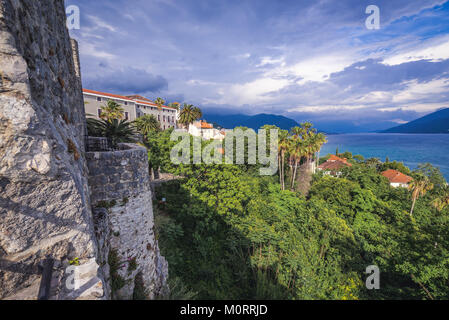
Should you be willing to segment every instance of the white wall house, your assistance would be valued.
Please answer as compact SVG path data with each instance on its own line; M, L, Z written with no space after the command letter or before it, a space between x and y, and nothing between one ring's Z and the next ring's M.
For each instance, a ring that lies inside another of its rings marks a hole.
M395 188L407 188L409 187L409 183L413 180L413 178L398 171L396 170L390 169L383 172L382 173L383 176L387 178L390 182L390 185Z
M161 110L160 108L150 100L137 95L131 96L124 96L107 93L85 89L83 89L83 93L85 104L85 109L86 115L100 120L101 108L106 105L108 100L112 100L119 104L124 110L126 120L133 121L146 114L152 114L160 123L162 131L163 130L171 128L177 128L178 115L179 113L177 109L166 106L162 106Z
M201 137L206 140L224 140L226 133L217 129L213 128L213 125L201 120L202 121L197 121L192 124L189 125L189 129L188 131L192 136Z
M342 169L346 167L350 167L353 165L352 164L348 162L346 158L341 158L337 156L333 155L331 155L331 157L325 162L316 168L317 171L321 171L325 174L323 175L328 175L332 176L339 177L342 175Z

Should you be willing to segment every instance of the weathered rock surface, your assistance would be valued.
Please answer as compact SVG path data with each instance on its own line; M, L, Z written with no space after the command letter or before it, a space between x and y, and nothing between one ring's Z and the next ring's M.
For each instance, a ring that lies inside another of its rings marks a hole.
M42 276L38 266L48 257L54 259L54 265L49 275L50 299L116 299L152 298L165 293L168 274L167 262L160 254L153 230L153 212L146 149L133 145L125 145L125 150L114 152L85 153L86 125L76 42L70 39L65 24L64 0L39 1L33 0L0 0L0 299L36 299ZM115 202L106 209L102 204ZM92 203L95 209L92 215Z
M140 291L140 298L145 298L153 299L157 296L166 294L166 281L168 277L168 265L165 259L161 256L154 232L154 224L152 200L149 175L147 150L136 145L122 144L123 150L112 152L90 152L86 154L89 171L89 185L91 189L92 206L97 207L94 211L95 228L100 248L101 264L106 267L102 270L111 286L112 298L117 299L131 299Z
M102 297L101 279L92 275L98 267L93 265L97 252L90 206L86 162L84 155L85 117L79 70L75 69L71 42L65 24L64 0L41 1L29 0L0 0L0 299L22 292L32 292L40 278L38 268L39 262L48 255L58 261L54 276L61 279L55 285L63 286L64 269L70 259L79 258L80 264L87 263L90 267L89 275L98 280L95 284L98 290L93 296L89 290L87 297ZM64 288L56 287L53 292L58 299L71 298L63 296ZM82 293L75 298L84 298Z

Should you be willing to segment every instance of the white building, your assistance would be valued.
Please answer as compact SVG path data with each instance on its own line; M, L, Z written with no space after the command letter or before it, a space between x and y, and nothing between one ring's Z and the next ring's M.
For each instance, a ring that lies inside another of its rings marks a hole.
M208 123L205 121L200 120L200 121L193 122L195 123L189 125L189 129L188 131L192 136L201 137L206 140L224 140L224 139L226 135L225 131L213 128L213 125Z
M138 95L128 96L124 96L107 93L85 89L83 89L83 93L85 104L85 109L86 115L100 120L100 115L102 111L102 107L106 105L108 100L112 100L120 105L124 110L125 119L132 121L146 114L151 114L160 122L162 130L173 128L177 128L178 110L174 108L166 106L165 105L160 108L150 100Z
M382 176L386 177L390 182L390 185L395 188L400 188L398 187L404 188L408 188L410 183L413 179L413 178L398 171L396 170L390 169L383 172L382 171Z

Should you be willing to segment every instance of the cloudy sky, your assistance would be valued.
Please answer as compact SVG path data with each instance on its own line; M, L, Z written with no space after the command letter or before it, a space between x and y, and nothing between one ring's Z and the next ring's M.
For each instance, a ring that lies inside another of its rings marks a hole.
M315 122L320 129L331 131L375 130L406 122L443 107L449 107L449 1L441 0L194 0L66 0L66 5L78 5L81 13L81 29L71 31L71 35L79 41L84 88L122 94L140 94L152 99L162 97L169 101L188 102L200 107L207 113L247 114L268 113L283 115L299 121L308 120ZM381 24L379 30L368 30L365 25L367 5L376 4L380 9Z

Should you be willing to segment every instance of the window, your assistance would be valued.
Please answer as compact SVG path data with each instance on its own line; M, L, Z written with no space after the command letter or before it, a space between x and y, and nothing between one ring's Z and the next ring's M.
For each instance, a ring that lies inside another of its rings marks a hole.
M160 121L160 115L158 115L158 121Z
M127 105L128 105L128 102L125 101L124 104Z
M129 113L127 112L125 112L125 120L129 120Z
M97 101L101 102L102 101L101 97L97 97Z
M175 122L174 117L173 115L172 117L172 122L174 123Z
M163 120L165 123L166 119L165 114L163 117Z
M102 109L98 109L98 117L101 117L102 111Z

